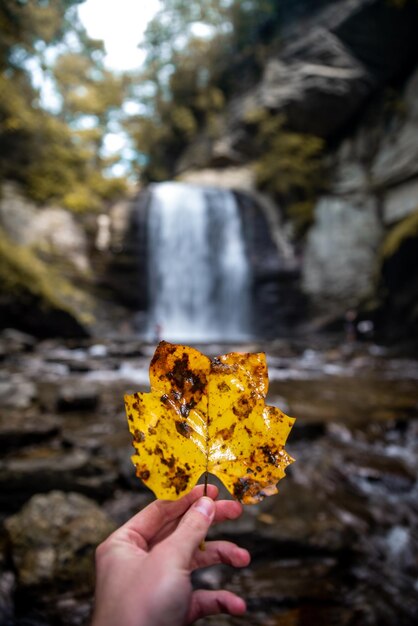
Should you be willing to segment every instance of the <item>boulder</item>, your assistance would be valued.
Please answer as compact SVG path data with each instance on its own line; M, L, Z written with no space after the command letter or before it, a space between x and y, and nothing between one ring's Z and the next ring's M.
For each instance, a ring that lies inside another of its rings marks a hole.
M14 374L3 380L0 377L0 407L7 408L25 409L31 406L37 395L37 389L35 384L25 378L20 374Z
M10 353L32 351L36 345L36 340L33 336L15 329L13 328L5 328L0 335L0 344L5 353L10 354Z
M77 493L64 493L60 491L53 491L47 494L34 496L19 512L6 520L5 525L10 540L13 560L18 576L19 585L28 587L47 585L56 587L60 584L70 584L74 588L84 587L91 589L94 576L93 554L96 546L114 530L114 524L102 510L91 500Z
M17 185L13 183L8 182L2 184L0 203L0 225L12 240L19 245L27 245L31 235L32 226L37 214L36 208L32 202L25 198L21 194Z
M143 310L146 306L147 299L146 274L147 261L142 233L146 231L148 208L149 194L146 190L134 199L117 203L110 211L110 231L109 250L113 253L102 258L102 268L96 263L101 286L112 293L118 303L134 311ZM126 311L124 321L126 324Z
M410 178L418 175L418 144L417 140L418 130L418 120L408 118L401 128L395 134L387 133L371 169L371 174L375 185L382 187L402 182Z
M3 411L0 415L0 450L12 449L18 446L22 446L42 441L55 435L59 432L60 424L59 419L54 416L47 415L33 416L24 415L20 411L10 412Z
M10 511L15 510L36 493L57 489L65 491L78 491L98 499L108 497L113 490L117 477L116 472L112 470L112 463L106 462L99 459L91 459L88 451L78 449L72 450L61 450L54 447L39 446L35 448L27 448L15 453L0 460L0 505Z
M234 97L228 103L226 114L220 125L219 138L214 140L208 132L201 132L180 157L176 169L177 173L190 169L203 169L209 166L225 166L244 165L255 156L253 127L249 122L254 111L263 111L285 116L289 127L295 131L334 139L344 133L351 121L361 112L366 102L395 78L402 78L418 57L418 43L415 26L418 19L418 5L414 2L407 2L399 8L396 3L379 0L340 0L336 2L318 2L310 4L301 2L292 17L292 6L284 7L279 50L265 62L261 77L250 85L245 80L236 88ZM406 132L400 140L399 151L387 144L388 155L382 166L393 164L392 153L407 150L409 168L418 162L413 146L414 140L410 133ZM362 173L356 172L355 176L363 181Z
M10 626L13 624L14 612L14 602L15 580L15 576L11 571L1 572L0 570L0 623L6 626Z
M295 130L323 136L327 136L333 133L345 123L361 105L374 87L373 78L335 35L322 28L318 28L291 47L279 58L270 60L267 64L262 81L253 97L247 100L245 113L249 111L249 107L264 109L285 114L289 124Z
M343 195L357 193L365 193L368 189L368 174L366 169L359 160L343 159L333 169L330 184L330 190L332 194L339 195Z
M418 15L418 8L411 2L401 9L389 3L378 0L343 0L325 7L305 20L283 31L283 45L278 58L269 60L261 82L256 91L255 100L260 107L286 114L290 125L296 130L324 136L332 135L343 127L361 107L367 97L410 66L411 59L418 57L418 48L415 25Z
M221 169L209 169L195 170L191 169L183 173L179 178L182 182L204 186L212 186L251 192L255 191L255 177L254 172L249 164L244 166L237 166L225 167Z
M402 105L402 111L385 132L378 151L371 168L371 173L374 184L380 187L398 184L418 176L418 143L417 139L418 133L418 69L409 80L400 101Z
M62 259L67 262L79 272L83 274L87 273L90 269L90 265L87 254L87 238L82 228L75 220L71 213L61 208L56 207L54 208L46 208L37 212L36 217L33 222L31 231L27 241L27 244L37 247L45 254L54 258Z
M399 221L418 210L418 178L416 178L388 190L384 197L383 208L383 218L386 225L391 225Z
M373 275L376 252L381 241L383 231L378 216L376 202L373 197L364 196L345 198L326 196L319 200L315 209L315 222L308 236L303 262L303 289L318 305L328 308L330 300L342 308L355 306L373 291Z
M86 385L81 385L78 383L68 383L60 388L57 400L57 409L62 412L71 411L93 411L97 408L99 401L99 394L98 390L95 386L90 384Z
M2 189L2 196L0 202L0 224L10 239L18 245L33 246L49 256L64 260L81 273L86 273L90 268L87 253L87 238L82 228L76 221L70 212L60 207L48 207L40 209L32 202L24 197L17 185L10 183L4 183Z

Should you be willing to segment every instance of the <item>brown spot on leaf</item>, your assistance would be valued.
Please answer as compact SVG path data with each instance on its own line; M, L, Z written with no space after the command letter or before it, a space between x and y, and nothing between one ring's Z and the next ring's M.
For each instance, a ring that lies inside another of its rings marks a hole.
M277 465L277 458L275 454L269 446L265 445L260 448L264 455L265 459L268 463L273 465Z
M183 467L177 465L174 475L170 476L168 482L170 486L174 487L177 495L178 495L186 490L190 479L190 476Z
M176 461L174 455L172 455L167 459L163 457L161 458L161 462L165 465L171 469L174 468Z
M217 431L216 436L221 438L223 441L227 441L231 439L232 439L234 432L236 424L234 422L229 428L225 428Z
M234 483L233 490L233 496L241 502L246 503L252 502L256 500L262 499L261 492L261 485L257 481L252 478L248 476L243 476L245 477L240 478Z
M195 407L196 403L192 398L188 403L182 403L180 406L180 412L182 416L182 417L187 418L189 415L191 410Z
M187 438L189 438L193 430L189 424L185 421L177 420L175 422L176 429L179 434Z
M145 442L145 436L144 432L138 429L137 428L134 432L134 439L135 443L142 443L144 440Z
M215 357L211 359L211 373L218 374L224 374L229 372L234 371L234 368L227 364L222 362L220 358L216 357Z
M232 408L234 415L240 419L244 419L248 417L252 410L255 404L255 400L249 398L245 396L240 398Z
M172 453L169 459L165 457L162 449L158 444L154 449L154 454L158 455L161 459L161 463L165 465L171 469L175 466L176 461ZM164 447L167 448L166 444Z

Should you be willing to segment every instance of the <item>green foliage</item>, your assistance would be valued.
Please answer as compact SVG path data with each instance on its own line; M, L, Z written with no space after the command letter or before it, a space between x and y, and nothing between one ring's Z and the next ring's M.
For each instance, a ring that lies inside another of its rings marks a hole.
M247 122L254 126L258 156L255 162L255 169L257 185L279 200L285 208L288 217L292 220L297 234L302 234L314 219L312 211L317 194L324 188L324 169L322 156L325 145L323 139L312 135L292 132L285 128L285 117L258 110L248 116Z
M77 150L72 141L71 134L67 126L52 117L44 115L39 115L39 127L33 131L32 160L26 170L26 189L29 196L40 204L50 201L59 201L72 189L83 169L83 162Z
M411 238L418 238L418 205L417 207L417 211L413 213L397 224L389 231L382 245L381 251L381 255L384 261L385 260L393 256L400 248L405 240Z
M147 112L128 122L127 129L133 138L136 147L144 156L143 176L145 181L160 180L173 176L176 162L186 146L202 132L212 139L218 138L220 133L219 114L224 110L227 97L238 88L242 88L242 81L248 73L255 75L259 70L267 48L275 38L278 22L277 3L273 0L210 0L203 2L180 0L163 0L160 11L147 27L143 47L146 53L145 70L140 78L142 88L142 100Z
M69 23L74 17L69 10L84 0L48 0L48 2L41 0L3 0L0 4L0 71L16 63L13 57L17 46L25 55L32 54L35 50L35 45L40 42L48 45L60 40Z
M38 298L47 305L65 309L65 305L57 295L54 285L56 285L57 277L49 266L40 261L29 248L16 245L9 240L4 232L0 228L0 294L12 295L17 298L21 298L29 294Z
M102 133L106 130L105 126L112 111L121 107L124 99L127 78L123 75L116 75L104 68L103 61L104 51L99 45L92 56L88 56L85 49L79 52L65 52L59 56L53 68L53 73L63 100L63 115L69 122L73 122L83 115L95 116L102 122Z
M102 211L105 204L121 198L127 194L127 184L125 178L105 178L98 172L93 171L87 179L86 183L78 183L69 191L63 196L61 201L62 205L70 210L74 213L85 213Z
M102 42L90 39L80 24L73 9L80 0L30 0L24 1L6 0L0 6L0 25L3 29L0 45L0 180L11 179L19 182L29 197L39 204L58 203L76 212L103 210L103 203L117 198L126 191L126 182L120 179L113 181L108 177L109 159L103 155L103 144L112 116L121 109L129 82L126 76L113 74L104 67L104 50ZM60 53L49 70L62 101L60 115L54 115L42 109L37 91L31 85L30 76L25 64L28 58L36 59L41 67L47 68L45 52L49 44L58 42L70 31L72 36L70 47L61 42ZM89 127L84 123L89 115Z

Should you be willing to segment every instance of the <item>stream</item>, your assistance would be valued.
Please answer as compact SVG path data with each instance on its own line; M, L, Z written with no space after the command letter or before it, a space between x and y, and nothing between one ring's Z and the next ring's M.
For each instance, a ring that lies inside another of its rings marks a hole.
M251 550L252 564L240 571L222 565L195 573L195 587L231 589L246 598L249 612L242 618L219 616L202 620L201 625L282 626L409 626L418 622L418 361L373 344L339 344L334 338L298 338L260 344L195 346L211 356L234 350L267 352L270 382L268 401L298 419L285 447L296 460L279 486L279 494L247 508L239 521L219 524L210 535L235 541ZM33 495L56 493L42 505L60 520L60 506L70 492L87 496L101 521L103 513L117 525L152 500L152 496L135 476L130 457L132 450L123 405L123 394L148 390L148 367L155 345L141 343L137 338L120 336L99 341L38 341L17 331L5 330L0 337L0 451L0 623L5 626L88 625L91 608L92 580L73 567L70 553L56 565L59 551L49 526L40 530L44 568L31 568L32 561L23 557L40 537L30 534L25 545L21 537L10 542L11 515L15 520ZM91 573L92 549L77 552L77 566ZM56 522L56 530L62 546L68 531ZM46 562L55 562L55 574L50 576Z

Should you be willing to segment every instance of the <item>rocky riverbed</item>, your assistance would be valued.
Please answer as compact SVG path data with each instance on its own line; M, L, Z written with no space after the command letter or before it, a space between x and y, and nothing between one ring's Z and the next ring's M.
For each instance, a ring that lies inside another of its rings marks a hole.
M298 418L287 447L296 460L280 487L280 494L246 510L240 522L218 525L211 534L235 540L252 551L252 565L237 573L224 565L195 574L195 586L214 588L222 585L243 595L248 601L248 615L239 619L223 617L203 620L201 624L287 626L347 625L354 626L408 626L416 623L418 608L418 362L372 345L344 345L323 341L276 341L267 346L247 345L243 350L267 349L270 378L269 401ZM9 329L0 335L0 406L0 623L9 626L88 625L92 600L94 546L114 528L151 500L152 496L139 482L130 461L131 445L124 414L123 394L148 388L148 364L154 348L131 337L73 342L39 341ZM240 346L202 346L207 354L220 354Z

